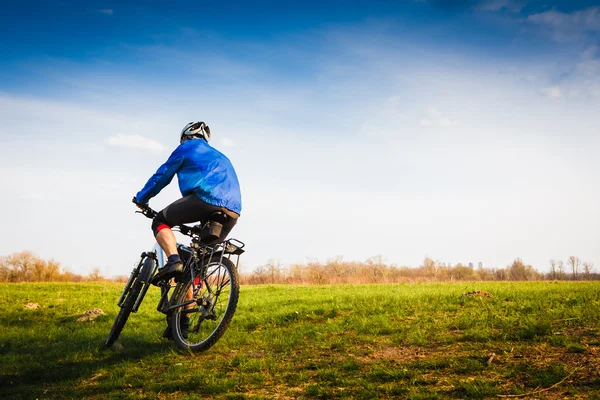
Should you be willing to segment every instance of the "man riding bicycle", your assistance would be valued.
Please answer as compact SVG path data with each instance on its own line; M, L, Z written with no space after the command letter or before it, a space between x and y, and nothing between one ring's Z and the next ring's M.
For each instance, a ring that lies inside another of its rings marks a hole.
M153 220L152 229L156 240L167 256L167 263L159 269L152 282L157 282L180 276L184 268L178 253L176 239L171 228L180 224L216 219L222 226L220 235L215 242L225 239L238 220L241 210L241 195L237 175L229 159L208 144L211 136L210 128L203 122L189 122L180 133L180 143L167 160L146 183L143 189L134 196L133 202L142 209L148 207L148 202L170 183L173 177L177 175L181 193L183 197L161 210Z

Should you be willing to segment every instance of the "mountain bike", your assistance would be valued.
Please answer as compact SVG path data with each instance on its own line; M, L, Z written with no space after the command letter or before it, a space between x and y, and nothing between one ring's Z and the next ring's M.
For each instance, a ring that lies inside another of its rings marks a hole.
M178 252L184 265L183 272L179 278L160 281L154 285L161 287L161 295L157 308L159 312L166 314L171 330L169 334L179 349L186 351L199 352L209 349L222 337L234 315L239 297L238 265L240 256L243 252L244 243L236 239L230 239L208 245L207 238L215 238L210 229L212 220L210 218L194 226L181 225L173 228L192 238L189 246L177 244ZM158 267L158 256L156 250L141 253L139 261L132 271L118 301L120 309L105 343L105 347L109 348L114 344L124 327L131 313L137 312L150 286ZM141 211L135 211L149 218L154 218L157 212L148 207ZM189 326L185 317L189 317ZM184 318L186 323L182 324Z

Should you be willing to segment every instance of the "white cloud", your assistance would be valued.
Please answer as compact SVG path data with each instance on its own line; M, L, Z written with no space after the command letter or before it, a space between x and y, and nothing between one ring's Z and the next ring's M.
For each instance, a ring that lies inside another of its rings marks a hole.
M106 15L113 15L113 9L102 9L98 10L98 13Z
M571 13L566 13L554 10L544 11L546 12L531 15L527 17L527 21L540 26L547 30L547 31L554 40L560 42L567 42L584 39L588 34L600 32L600 7L591 7L586 9L575 11Z
M129 135L118 134L114 136L110 136L107 140L107 143L114 146L146 150L151 152L160 153L164 150L164 146L160 143L156 141L142 136L137 134Z
M557 68L553 68L552 73L539 81L542 86L541 93L550 98L562 98L572 101L587 101L599 97L600 93L600 59L597 54L596 46L591 46L580 52L573 54L569 61L563 63Z

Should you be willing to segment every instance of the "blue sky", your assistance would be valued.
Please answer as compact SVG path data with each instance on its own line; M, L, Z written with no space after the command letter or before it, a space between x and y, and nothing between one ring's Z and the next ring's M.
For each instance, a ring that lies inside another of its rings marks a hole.
M126 272L136 253L153 243L148 222L133 214L130 199L176 146L178 133L188 120L205 119L215 132L213 144L231 158L240 176L244 201L243 217L232 235L249 243L243 267L248 271L273 257L287 264L339 256L358 261L381 253L388 262L416 267L426 255L442 262L482 262L488 266L505 266L518 256L543 271L551 258L565 259L571 255L600 264L598 223L600 124L596 113L600 104L600 8L591 1L547 2L519 0L419 1L221 2L28 2L5 4L0 15L0 186L5 194L0 201L8 228L2 236L0 255L27 248L57 260L73 271L85 273L98 266L107 276ZM159 209L178 197L175 181L150 204Z

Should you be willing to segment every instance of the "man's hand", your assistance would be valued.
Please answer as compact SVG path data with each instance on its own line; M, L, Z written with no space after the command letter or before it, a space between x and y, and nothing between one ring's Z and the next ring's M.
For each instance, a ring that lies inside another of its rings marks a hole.
M138 202L135 196L134 196L132 200L132 201L136 206L142 210L143 210L147 209L149 205L146 203L147 204L142 204Z

